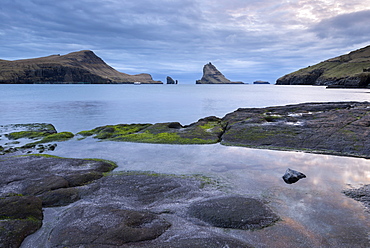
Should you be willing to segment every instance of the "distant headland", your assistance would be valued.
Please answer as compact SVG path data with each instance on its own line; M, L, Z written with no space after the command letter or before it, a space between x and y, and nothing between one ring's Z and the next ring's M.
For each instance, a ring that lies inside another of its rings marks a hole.
M131 75L119 72L107 64L93 52L88 50L84 50L82 51L74 52L64 55L53 55L45 57L12 61L0 60L0 83L5 84L21 84L48 83L53 84L58 83L62 84L71 83L104 84L133 84L138 81L142 84L162 84L162 81L153 81L151 74L145 74Z
M286 75L278 79L276 83L278 85L320 85L327 86L331 88L364 88L369 87L370 81L370 46L368 46L363 48L335 58L329 59L315 65L304 68Z

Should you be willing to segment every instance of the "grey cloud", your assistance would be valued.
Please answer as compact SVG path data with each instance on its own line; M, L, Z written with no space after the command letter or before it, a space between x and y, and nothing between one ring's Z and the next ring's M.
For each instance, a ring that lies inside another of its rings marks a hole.
M285 2L271 0L255 1L234 0L226 1L184 0L180 1L158 0L65 0L61 1L51 0L1 0L0 11L0 59L12 59L43 56L58 53L63 54L77 50L92 49L109 64L131 74L146 72L162 78L155 78L163 81L167 73L173 73L178 79L189 78L191 83L201 75L203 65L211 61L224 70L227 75L234 80L250 81L258 79L272 81L283 74L307 65L313 61L328 58L323 56L338 55L334 53L324 53L330 44L323 42L326 37L336 37L346 35L360 37L351 41L352 46L366 38L369 30L364 34L355 31L354 27L367 28L369 12L345 15L322 21L309 31L289 29L289 23L294 21L294 15L290 15L292 10L285 8ZM336 49L344 43L336 43ZM313 32L320 38L314 37Z
M369 27L370 19L370 10L366 10L347 14L339 15L329 19L326 19L315 25L311 30L315 33L321 38L344 38L352 40L355 38L363 40L370 40L370 25Z

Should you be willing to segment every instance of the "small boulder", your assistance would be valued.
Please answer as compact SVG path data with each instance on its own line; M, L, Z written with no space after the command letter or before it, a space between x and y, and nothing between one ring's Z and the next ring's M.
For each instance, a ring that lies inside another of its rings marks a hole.
M288 168L285 173L283 177L282 177L285 182L285 183L290 184L296 183L299 180L303 178L307 178L305 177L307 176L302 173Z

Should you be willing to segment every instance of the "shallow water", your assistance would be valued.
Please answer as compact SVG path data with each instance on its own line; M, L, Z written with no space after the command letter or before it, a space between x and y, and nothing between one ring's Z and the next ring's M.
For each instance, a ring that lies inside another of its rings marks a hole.
M80 158L101 158L116 161L119 167L115 170L138 170L177 174L201 174L218 180L223 190L243 195L256 197L264 200L283 219L275 225L259 231L245 231L217 229L213 230L248 242L257 247L369 247L370 219L361 204L344 196L340 191L349 187L357 187L370 183L370 161L363 159L291 152L273 151L223 146L219 144L211 145L173 145L141 144L117 142L100 142L90 138L80 141L75 140L59 143L52 155ZM90 129L103 125L123 123L148 123L176 121L186 124L194 122L201 118L213 115L221 117L241 107L261 107L310 102L345 101L366 101L370 100L369 89L337 89L327 90L322 87L299 86L248 85L43 85L0 85L0 125L10 124L43 122L54 124L58 131L67 131L76 132ZM308 177L292 185L285 184L281 178L288 167L302 172ZM52 220L56 209L45 209L46 220ZM24 247L35 247L35 244L23 243ZM48 223L44 222L44 227L48 227Z
M370 183L370 161L365 159L313 154L298 152L275 151L223 146L219 144L209 145L167 145L113 142L98 142L90 138L85 140L59 143L57 150L51 154L60 156L80 158L94 157L108 159L114 161L119 165L116 171L127 170L156 171L160 173L183 174L200 174L209 176L218 181L223 190L241 195L255 197L267 202L270 207L283 219L273 226L257 231L247 231L220 229L218 231L248 242L257 247L369 247L370 221L369 214L365 212L361 204L345 196L341 192L344 188L356 187ZM288 186L281 178L287 168L291 168L302 172L308 177ZM49 218L53 216L52 212Z

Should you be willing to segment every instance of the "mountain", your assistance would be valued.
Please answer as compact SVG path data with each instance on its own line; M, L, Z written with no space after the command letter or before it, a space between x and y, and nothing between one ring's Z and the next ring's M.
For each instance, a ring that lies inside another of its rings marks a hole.
M329 87L359 88L368 87L370 86L370 45L359 50L353 51L348 54L333 58L297 71L286 75L278 79L276 83L278 85L325 85Z
M207 63L203 68L203 75L201 79L196 81L196 84L243 84L243 82L232 82L223 75L215 66L210 63Z
M135 82L139 82L149 84L161 84L162 82L153 80L150 74L129 75L118 71L108 65L91 51L87 50L83 50L65 55L53 55L45 57L12 61L0 60L0 83L7 84L21 84L44 83L79 83L102 84L132 84Z

